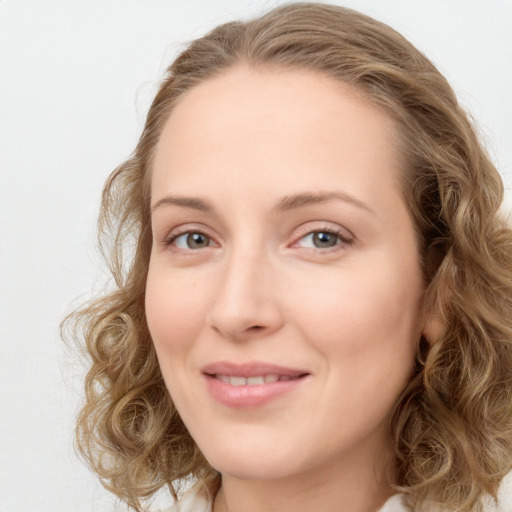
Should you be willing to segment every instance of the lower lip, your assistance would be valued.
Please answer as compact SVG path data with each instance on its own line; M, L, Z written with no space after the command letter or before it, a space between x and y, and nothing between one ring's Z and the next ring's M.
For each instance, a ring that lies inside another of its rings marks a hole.
M296 379L256 385L251 385L235 386L224 382L209 375L205 375L206 384L209 392L216 401L228 407L242 409L255 408L264 405L281 396L292 391L302 384L307 376L300 377Z

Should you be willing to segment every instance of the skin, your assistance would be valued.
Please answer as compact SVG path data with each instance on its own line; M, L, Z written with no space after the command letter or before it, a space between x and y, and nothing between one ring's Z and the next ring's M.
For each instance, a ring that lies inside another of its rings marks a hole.
M399 186L400 158L395 149L396 128L391 120L349 86L310 70L257 70L240 64L204 82L186 93L170 115L156 150L152 179L152 226L154 238L148 276L146 304L148 322L166 385L187 428L211 465L222 473L222 485L215 501L214 511L375 512L393 492L385 477L392 468L388 426L390 410L412 375L416 344L429 328L422 320L421 309L424 288L412 220ZM221 360L243 362L256 360L306 370L310 375L294 390L257 408L235 410L212 399L200 369L206 364ZM338 193L342 196L281 209L283 197L304 194ZM198 203L169 200L169 196L200 198L211 210L197 209ZM203 233L200 244L193 244L192 233Z

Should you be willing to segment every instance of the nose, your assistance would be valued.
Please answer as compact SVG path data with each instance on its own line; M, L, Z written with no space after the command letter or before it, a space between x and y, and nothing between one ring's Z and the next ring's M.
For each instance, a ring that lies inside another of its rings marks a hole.
M225 261L219 271L215 296L207 320L211 328L225 338L235 341L242 341L267 336L279 330L283 324L283 318L275 272L267 258L263 256L249 255L234 255Z

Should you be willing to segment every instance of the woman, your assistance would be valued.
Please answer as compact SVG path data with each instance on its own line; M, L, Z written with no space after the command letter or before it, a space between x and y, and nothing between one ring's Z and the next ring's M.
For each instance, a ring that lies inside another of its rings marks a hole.
M78 421L78 446L105 485L135 509L164 484L177 497L180 481L192 476L196 484L188 503L190 511L278 511L483 510L484 499L495 497L502 478L511 468L512 233L498 214L503 194L502 183L447 82L427 59L391 28L351 10L317 4L290 4L247 23L228 23L192 43L172 64L149 111L146 125L134 155L114 172L104 188L101 231L118 289L75 315L82 324L92 365L86 381L87 400Z

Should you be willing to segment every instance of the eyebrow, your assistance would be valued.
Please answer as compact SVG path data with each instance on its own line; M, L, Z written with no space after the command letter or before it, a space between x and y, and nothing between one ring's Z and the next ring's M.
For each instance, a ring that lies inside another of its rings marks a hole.
M167 196L155 202L151 207L151 212L153 212L160 207L166 205L174 205L193 209L206 212L213 212L213 208L211 204L206 201L202 199L197 197L177 196Z
M312 205L324 203L334 200L339 200L365 210L370 213L375 214L375 212L366 204L354 197L344 192L338 191L330 191L332 192L300 193L282 197L278 202L276 207L276 211L283 212L301 208ZM214 207L207 201L198 197L180 196L166 196L154 203L151 207L152 214L157 209L165 205L173 205L210 213L214 212Z
M374 214L375 213L368 205L356 198L344 192L338 191L334 191L330 192L302 193L286 196L280 199L276 209L279 211L287 211L312 205L328 202L334 200L339 200L355 206Z

